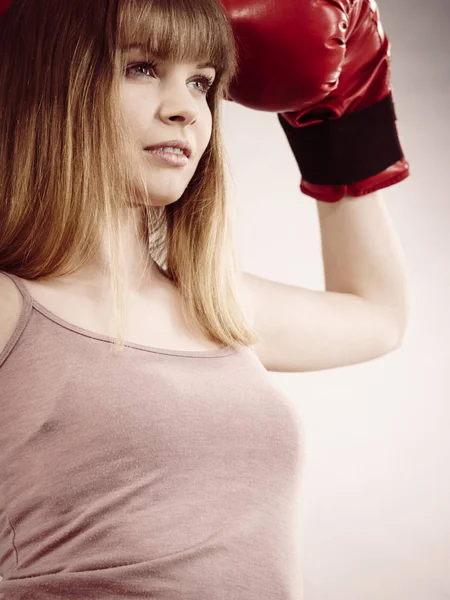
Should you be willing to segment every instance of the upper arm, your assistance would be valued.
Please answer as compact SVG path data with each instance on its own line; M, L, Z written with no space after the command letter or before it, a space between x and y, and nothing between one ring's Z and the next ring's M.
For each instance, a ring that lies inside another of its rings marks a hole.
M262 341L253 348L267 371L290 372L314 371L335 368L367 361L388 353L396 348L398 344L395 328L390 320L386 310L352 294L310 290L265 279L246 273L241 273L244 291L252 310L253 325Z
M19 320L22 308L21 294L12 280L1 272L0 275L0 353L2 352L14 331Z

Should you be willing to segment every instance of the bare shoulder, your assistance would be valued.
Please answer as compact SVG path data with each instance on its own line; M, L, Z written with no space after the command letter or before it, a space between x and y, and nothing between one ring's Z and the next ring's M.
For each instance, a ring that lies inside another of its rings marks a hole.
M21 294L17 287L11 279L2 273L0 273L0 353L2 352L15 329L19 320L22 309L23 303Z

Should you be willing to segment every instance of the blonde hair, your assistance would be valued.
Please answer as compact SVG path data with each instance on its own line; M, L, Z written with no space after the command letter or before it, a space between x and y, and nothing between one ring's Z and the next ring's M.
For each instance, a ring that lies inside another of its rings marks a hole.
M211 139L194 175L180 199L164 207L152 206L150 197L144 192L144 240L149 262L156 261L158 270L179 289L186 323L197 323L208 338L230 347L255 344L259 339L243 311L238 278L233 219L227 202L225 168L219 117L220 105L237 70L235 42L228 18L219 0L79 0L69 3L58 0L15 0L0 22L0 269L23 278L48 280L75 272L95 257L103 235L107 235L108 275L113 295L116 350L123 351L125 318L123 274L121 260L121 224L127 215L126 201L135 191L136 167L131 146L121 119L120 82L125 66L125 46L133 43L142 45L153 57L176 61L210 61L218 73L207 98L213 121Z

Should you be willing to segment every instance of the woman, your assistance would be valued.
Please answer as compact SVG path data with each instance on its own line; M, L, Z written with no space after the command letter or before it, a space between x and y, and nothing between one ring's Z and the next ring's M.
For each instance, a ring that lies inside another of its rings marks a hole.
M286 599L301 598L300 566L294 537L301 440L298 425L285 397L268 380L264 367L290 363L289 370L300 370L299 363L317 355L293 327L263 329L264 311L253 314L255 297L246 293L266 283L256 277L247 289L237 275L232 227L226 199L218 106L236 72L234 38L225 12L217 0L79 0L74 2L15 0L0 22L0 186L0 487L2 494L0 553L0 598L81 598ZM386 312L343 294L294 291L323 315L346 309L382 333L370 344L364 329L360 335L366 359L393 349ZM293 289L285 285L275 292L291 302ZM252 348L263 337L259 358ZM292 352L286 340L294 340L299 351Z
M2 351L0 358L2 533L0 543L0 598L209 598L298 598L298 564L290 550L300 435L286 401L265 377L265 370L249 346L255 339L243 312L234 279L233 246L225 197L218 106L235 69L234 38L223 9L215 0L136 2L102 0L71 3L15 1L0 23L1 80L8 83L2 91L0 268L2 272ZM168 148L176 139L191 144L187 158ZM118 298L117 318L110 321L113 294ZM127 293L128 309L120 313L121 289ZM148 149L166 147L166 153Z

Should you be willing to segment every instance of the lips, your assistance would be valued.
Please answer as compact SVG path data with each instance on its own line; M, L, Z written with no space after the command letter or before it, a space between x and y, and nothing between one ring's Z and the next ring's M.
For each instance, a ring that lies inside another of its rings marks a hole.
M151 146L146 147L145 150L152 151L156 150L160 148L164 148L168 147L177 148L181 149L188 158L190 158L192 154L192 149L189 143L179 140L168 140L170 141L165 141L157 143Z

